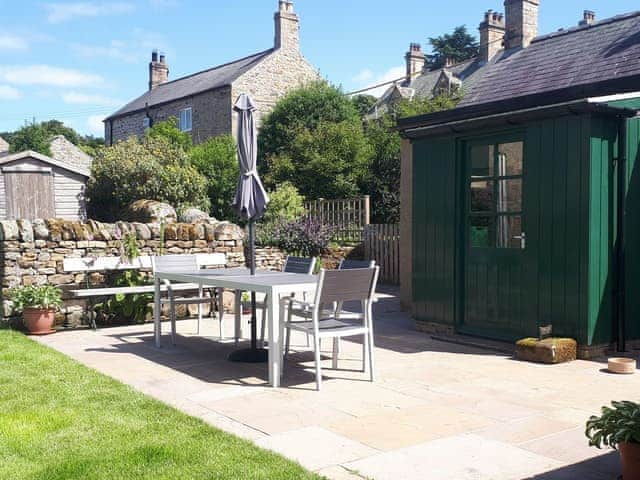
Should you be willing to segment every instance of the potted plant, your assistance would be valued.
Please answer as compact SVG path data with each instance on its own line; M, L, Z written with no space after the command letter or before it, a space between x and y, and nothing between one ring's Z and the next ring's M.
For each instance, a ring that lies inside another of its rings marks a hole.
M619 450L622 468L623 480L640 480L640 404L629 401L612 401L612 407L602 406L602 416L591 416L586 425L586 435L589 439L589 444L601 449L603 445Z
M250 315L252 311L251 306L251 298L249 292L243 292L241 296L241 304L242 314L245 315Z
M10 298L13 302L13 306L16 312L22 312L24 324L28 331L34 335L43 335L56 332L53 328L55 317L55 313L62 305L61 293L60 289L50 285L32 285L14 288L10 294Z

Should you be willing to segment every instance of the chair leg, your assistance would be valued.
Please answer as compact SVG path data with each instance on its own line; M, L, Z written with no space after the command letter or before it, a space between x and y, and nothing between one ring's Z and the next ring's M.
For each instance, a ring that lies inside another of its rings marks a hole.
M197 327L196 334L199 335L200 333L200 326L203 314L202 303L198 303L198 310ZM198 294L198 298L202 300L203 294L203 288L201 285L199 288Z
M290 328L286 328L285 339L285 344L284 355L285 359L288 357L290 348L290 342L291 330Z
M374 340L373 326L372 307L370 303L369 303L367 311L369 329L365 339L368 343L368 355L369 361L370 377L372 383L375 379L374 360L374 351L375 347Z
M339 338L334 336L333 341L332 363L332 368L334 369L338 369L339 346Z
M175 304L172 300L170 303L170 311L171 333L171 340L173 345L176 345L176 308Z
M314 348L315 352L316 374L316 389L319 391L321 388L322 381L321 358L320 344L320 340L318 336L314 335Z
M265 297L264 302L264 307L262 311L262 323L261 328L260 343L261 347L264 347L265 341L265 333L267 321L267 297Z

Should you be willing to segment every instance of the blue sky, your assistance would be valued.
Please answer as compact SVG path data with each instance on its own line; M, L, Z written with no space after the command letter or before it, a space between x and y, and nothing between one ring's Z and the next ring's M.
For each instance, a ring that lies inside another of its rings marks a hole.
M102 134L101 119L145 91L148 79L147 65L153 48L166 52L172 79L269 48L273 41L273 14L277 7L277 0L208 0L158 0L64 1L0 0L0 131L12 130L34 118L39 121L56 118L84 133ZM403 56L410 42L427 43L427 38L451 31L457 25L465 24L475 33L486 9L503 11L501 0L458 0L454 2L423 0L384 1L380 0L295 0L295 8L301 18L302 51L324 77L350 91L399 77L404 71ZM638 9L637 0L541 0L540 32L545 33L577 24L585 8L595 10L599 19Z

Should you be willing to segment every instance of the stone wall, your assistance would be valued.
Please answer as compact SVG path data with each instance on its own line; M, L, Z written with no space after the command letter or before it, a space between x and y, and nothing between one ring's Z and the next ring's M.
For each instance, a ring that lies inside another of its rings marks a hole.
M3 317L11 315L10 306L6 300L7 289L18 286L46 283L61 287L63 291L84 286L86 279L83 272L64 272L63 259L103 256L121 256L121 242L117 238L119 233L135 232L142 255L157 255L161 252L160 228L159 224L126 223L106 224L94 221L83 223L52 219L48 220L15 220L0 221L0 285L3 301ZM216 223L170 224L165 225L164 254L218 253L226 254L228 267L244 265L243 231L238 226L225 222ZM105 286L105 277L99 273L91 273L89 279L91 286ZM81 303L68 300L62 313L67 314L81 310Z
M336 269L342 259L347 258L361 260L363 259L364 249L362 244L357 246L343 247L333 247L324 252L321 258L323 268L330 269ZM256 249L256 268L277 271L282 271L286 261L287 253L279 248L275 247L260 247ZM248 252L245 247L245 255L248 256Z

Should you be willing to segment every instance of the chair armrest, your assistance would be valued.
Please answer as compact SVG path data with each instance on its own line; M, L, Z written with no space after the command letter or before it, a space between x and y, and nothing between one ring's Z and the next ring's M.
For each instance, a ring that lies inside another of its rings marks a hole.
M171 283L168 279L163 279L163 284L166 286L167 290L167 294L170 298L174 294L173 289Z

